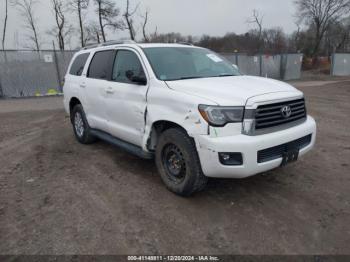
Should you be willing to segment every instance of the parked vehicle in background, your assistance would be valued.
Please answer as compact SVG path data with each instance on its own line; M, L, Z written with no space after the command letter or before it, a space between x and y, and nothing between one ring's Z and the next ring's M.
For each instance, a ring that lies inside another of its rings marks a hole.
M224 59L210 50L183 44L140 44L127 42L125 43L106 43L81 50L73 58L65 79L64 92L64 103L66 111L70 115L75 135L78 141L84 144L92 143L98 138L107 141L143 158L154 158L161 177L168 189L179 195L188 196L204 188L209 177L230 178L243 178L255 175L293 162L313 148L316 137L316 124L313 118L307 115L303 93L288 84L270 79L241 75L237 69Z

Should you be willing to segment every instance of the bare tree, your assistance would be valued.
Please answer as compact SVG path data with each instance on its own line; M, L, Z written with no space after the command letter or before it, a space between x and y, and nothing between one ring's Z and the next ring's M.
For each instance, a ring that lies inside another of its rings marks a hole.
M251 24L255 24L258 28L258 46L257 48L259 52L261 51L262 41L263 23L263 15L260 14L259 11L258 11L254 9L253 12L252 17L247 20L247 23Z
M34 6L39 2L35 0L13 0L12 4L16 7L22 16L25 20L25 28L31 32L29 36L29 40L32 41L33 45L35 46L34 49L38 51L40 50L40 44L37 26L37 23L34 11Z
M301 25L299 21L296 21L295 24L297 26L297 30L294 34L293 41L294 39L294 46L297 51L299 51L299 47L298 45L300 38L301 29Z
M314 41L312 55L313 57L317 57L320 47L321 42L328 28L331 23L337 21L342 17L347 14L350 10L350 0L296 0L295 3L298 9L298 16L300 20L312 25L315 29L314 36Z
M88 8L89 4L89 0L70 0L70 6L74 12L76 12L78 16L79 25L80 37L81 46L83 47L85 46L84 39L84 35L83 16L83 12Z
M157 32L157 28L155 32L155 33L150 36L150 42L170 43L177 43L186 42L188 38L189 37L184 36L179 33L171 32L173 33L159 34Z
M350 39L350 16L348 19L344 19L330 24L326 33L325 34L325 47L327 51L327 55L329 55L336 52L342 51L346 52L346 44L349 43Z
M90 23L85 29L86 34L85 35L85 43L90 43L88 42L95 43L101 43L102 39L102 36L100 30L100 26L96 23L92 22L94 23Z
M51 0L51 2L55 17L55 21L56 25L54 30L53 31L58 42L60 51L61 50L65 50L65 40L66 36L72 32L72 27L67 23L65 14L67 11L67 6L65 5L64 4L63 0Z
M252 17L247 20L247 22L251 24L255 24L258 28L259 36L261 37L262 32L263 28L263 15L260 15L259 11L258 11L254 9L253 12Z
M148 21L149 12L147 9L144 16L141 17L144 19L144 20L142 24L142 30L143 34L144 42L149 42L149 40L150 40L148 35L147 34L146 29Z
M287 39L285 34L284 33L282 28L276 27L278 28L271 28L263 31L262 36L263 34L264 46L264 52L275 53L283 53L287 48Z
M140 3L137 4L133 10L130 10L130 2L131 1L127 0L126 10L123 16L125 16L124 17L126 21L128 32L129 30L130 38L131 40L135 40L136 32L134 27L134 23L133 16L137 11L138 7L139 7Z
M301 25L299 21L300 20L295 20L294 23L296 27L296 30L291 34L287 37L287 39L289 50L287 51L296 52L300 52L302 48L303 50L303 45L301 45L301 40L303 36L304 32L305 31L302 31Z
M6 34L7 27L8 13L8 0L5 0L5 12L4 25L3 29L2 42L2 49L5 50L5 46Z
M122 21L118 18L120 12L119 8L116 7L116 3L114 1L110 0L94 0L97 7L96 11L98 15L98 19L100 27L102 38L103 41L106 42L106 30L104 30L108 27L112 28L114 30L120 29L124 29L124 25Z

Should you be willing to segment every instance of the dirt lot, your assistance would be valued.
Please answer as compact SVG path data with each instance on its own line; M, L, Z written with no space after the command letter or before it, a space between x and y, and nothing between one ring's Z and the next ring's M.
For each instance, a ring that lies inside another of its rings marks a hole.
M296 164L245 180L211 180L207 190L190 198L180 198L167 191L160 180L153 162L138 159L103 142L88 146L81 145L76 142L68 119L63 111L60 98L49 98L0 101L0 254L248 254L350 254L350 131L350 81L322 82L296 83L306 94L309 112L318 122L318 141L315 150Z

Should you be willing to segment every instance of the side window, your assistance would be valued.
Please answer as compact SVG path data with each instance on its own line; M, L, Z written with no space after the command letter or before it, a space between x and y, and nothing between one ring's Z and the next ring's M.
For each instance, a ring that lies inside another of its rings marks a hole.
M70 69L69 74L78 76L82 76L81 75L85 66L87 60L90 54L91 53L85 53L77 56L72 64L72 65Z
M112 59L111 59L115 51L111 50L106 50L108 51L104 51L96 52L90 64L90 66L88 72L88 76L89 78L102 79L108 79L110 74L111 68L111 63Z
M139 59L135 53L131 51L125 50L121 50L119 51L118 51L115 59L114 64L112 75L112 81L120 82L125 83L132 83L131 78L136 76L137 77L145 77L145 74L143 68Z

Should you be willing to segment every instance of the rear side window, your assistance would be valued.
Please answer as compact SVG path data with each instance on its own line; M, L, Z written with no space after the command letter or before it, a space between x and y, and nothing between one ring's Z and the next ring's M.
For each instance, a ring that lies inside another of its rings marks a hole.
M89 78L102 79L108 79L111 73L112 69L112 62L110 61L113 61L114 50L109 50L107 51L101 51L96 53L93 58L90 64L90 66L88 72L88 76Z
M75 59L70 69L70 70L69 74L79 76L81 76L87 60L90 54L91 53L83 53L85 54L78 55Z

